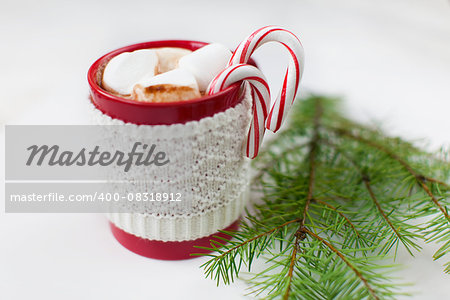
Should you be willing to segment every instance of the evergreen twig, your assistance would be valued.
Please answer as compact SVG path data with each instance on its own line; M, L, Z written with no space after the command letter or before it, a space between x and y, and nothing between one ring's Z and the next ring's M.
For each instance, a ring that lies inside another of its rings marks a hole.
M437 243L440 247L433 256L435 260L450 256L450 220L448 210L450 203L450 165L447 152L442 152L440 157L433 153L428 153L401 139L388 137L378 130L351 121L342 116L337 107L339 101L323 97L312 96L299 103L292 114L288 128L278 134L276 139L265 145L265 149L254 162L254 167L259 171L254 178L253 188L259 198L242 223L239 231L227 233L233 237L232 241L212 242L208 250L218 251L203 265L207 276L227 285L241 274L243 265L254 275L248 280L252 285L252 292L259 297L290 299L395 299L400 293L397 288L400 282L392 283L389 274L394 266L386 263L386 255L391 253L395 256L399 247L404 247L412 256L413 250L420 251L419 240ZM263 270L254 271L253 265L257 261L265 262ZM446 272L450 273L450 262L444 264Z
M385 147L372 141L366 139L362 137L354 135L348 131L344 129L339 128L334 130L338 133L356 140L367 144L385 153L390 157L398 162L416 179L417 183L430 197L433 202L439 209L448 220L450 220L450 217L448 213L438 201L425 183L427 181L437 183L443 186L448 189L448 185L441 181L418 173L404 160L394 153L389 150Z
M367 288L369 291L371 296L375 299L379 299L374 290L369 284L367 280L355 266L348 261L344 255L331 244L319 236L305 228L304 227L304 232L313 237L317 239L324 244L342 260L348 267L352 269L352 270L360 279Z

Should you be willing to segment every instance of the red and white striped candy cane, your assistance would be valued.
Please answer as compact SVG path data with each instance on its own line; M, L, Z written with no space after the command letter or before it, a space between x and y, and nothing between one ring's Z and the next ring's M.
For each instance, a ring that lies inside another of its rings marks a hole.
M230 59L229 66L238 64L247 63L250 57L257 48L269 42L277 42L283 45L288 51L290 55L289 64L284 78L282 87L271 109L265 124L266 128L274 132L279 130L287 115L295 99L301 77L302 77L304 65L304 53L302 44L296 36L291 32L283 28L274 26L267 26L257 30L247 37L244 41L240 43Z
M253 66L246 64L237 64L228 67L219 73L211 82L207 90L207 94L213 94L222 91L231 85L231 84L245 80L249 83L254 101L253 110L253 117L247 138L245 151L247 157L252 158L257 156L265 131L265 123L268 113L268 108L270 104L270 91L267 83L265 77L259 69Z

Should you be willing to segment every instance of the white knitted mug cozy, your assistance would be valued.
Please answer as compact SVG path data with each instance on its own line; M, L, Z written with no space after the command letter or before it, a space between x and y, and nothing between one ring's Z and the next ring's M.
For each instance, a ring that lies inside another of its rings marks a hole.
M156 141L159 148L170 152L170 162L163 168L146 167L141 176L147 180L140 188L144 191L158 191L179 193L188 201L181 204L168 205L164 203L157 204L153 203L144 212L108 213L108 219L118 228L130 234L144 239L160 241L189 241L209 236L229 226L240 217L249 193L249 159L244 157L242 148L248 132L252 115L252 100L250 89L243 85L243 99L235 106L196 121L190 121L183 124L161 125L138 125L111 118L91 104L94 125L116 125L131 126L136 136L151 134L151 138Z

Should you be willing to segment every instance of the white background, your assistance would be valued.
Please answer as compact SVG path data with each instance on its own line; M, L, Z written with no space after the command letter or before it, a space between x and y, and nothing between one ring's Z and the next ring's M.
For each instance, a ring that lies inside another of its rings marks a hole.
M86 71L95 59L115 48L142 41L176 38L220 42L233 49L241 39L258 27L269 24L285 26L300 36L306 51L306 64L302 90L345 97L345 109L352 118L366 122L377 120L392 134L398 134L410 139L427 138L429 150L450 144L450 4L444 0L354 0L239 1L231 0L218 2L210 1L10 1L0 0L0 123L5 124L82 124L87 122L85 101L88 94ZM238 282L230 286L217 288L213 281L204 279L199 266L205 259L171 262L146 259L125 250L113 238L103 217L93 214L6 214L0 209L0 299L239 299L245 292L245 283ZM450 277L442 274L441 262L432 262L433 246L428 246L414 259L400 253L398 260L407 267L397 275L404 280L415 283L407 290L415 292L414 299L450 299ZM285 56L278 46L268 46L255 55L274 88L278 86L284 69ZM1 184L2 204L4 200Z

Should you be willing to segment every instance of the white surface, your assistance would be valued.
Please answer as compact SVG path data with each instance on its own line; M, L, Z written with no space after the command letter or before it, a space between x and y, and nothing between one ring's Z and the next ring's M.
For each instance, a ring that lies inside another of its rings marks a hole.
M282 25L299 34L305 47L306 63L303 85L309 91L345 96L347 110L350 116L363 121L378 119L393 132L409 138L427 137L431 148L450 143L449 129L450 87L450 10L448 0L353 0L337 1L327 0L261 1L250 3L234 0L220 2L206 1L139 1L2 1L0 5L0 79L1 84L0 122L11 124L78 124L87 122L82 103L88 94L86 72L91 63L106 52L128 44L150 40L178 38L220 42L232 48L252 30L267 24ZM229 287L216 288L213 281L203 279L202 272L198 267L205 259L176 262L167 262L145 259L123 249L112 237L102 216L88 214L5 214L0 212L0 299L235 299L243 296L245 286L241 281ZM401 254L398 261L406 264L406 269L399 274L404 280L414 282L415 299L450 299L450 279L442 274L441 262L431 262L432 248L428 247L414 259ZM260 64L271 82L277 87L284 69L284 56L277 54L278 48L269 46L258 53ZM274 55L270 62L267 55Z

